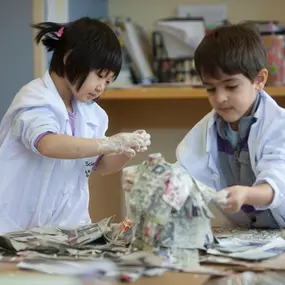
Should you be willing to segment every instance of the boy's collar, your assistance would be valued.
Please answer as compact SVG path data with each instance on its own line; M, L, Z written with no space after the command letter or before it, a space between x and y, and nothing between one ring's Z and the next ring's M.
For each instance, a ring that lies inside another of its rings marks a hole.
M254 116L256 118L258 118L258 107L261 100L261 97L268 96L269 96L264 90L260 90L262 91L259 91L252 107L250 113L247 117ZM212 115L209 123L208 128L211 128L214 124L219 116L213 108L211 112Z
M208 123L207 131L206 146L206 151L209 152L211 148L211 140L208 138L210 137L209 135L210 131L214 125L217 119L218 115L214 109L212 109L212 110L209 114L210 117ZM257 119L261 117L262 110L261 109L263 108L259 108L259 106L263 98L265 98L268 96L270 96L263 90L262 90L258 92L258 100L254 101L259 105L256 106L256 110L254 110L253 117ZM252 111L254 109L253 107Z

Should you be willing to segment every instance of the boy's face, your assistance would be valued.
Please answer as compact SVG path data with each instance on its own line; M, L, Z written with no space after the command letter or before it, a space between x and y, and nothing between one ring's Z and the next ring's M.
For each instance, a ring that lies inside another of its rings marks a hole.
M257 92L264 88L267 79L268 73L266 69L261 70L256 79L255 82L252 83L248 78L241 74L232 75L228 75L221 73L219 79L211 78L206 76L202 76L202 80L209 96L209 101L214 110L226 121L233 125L239 121L241 117L245 116L249 113L257 95Z

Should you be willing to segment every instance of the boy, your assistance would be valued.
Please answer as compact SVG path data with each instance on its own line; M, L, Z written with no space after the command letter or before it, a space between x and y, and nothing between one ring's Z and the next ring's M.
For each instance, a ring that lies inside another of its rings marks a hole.
M176 151L178 163L188 171L194 178L218 191L222 190L227 193L227 202L223 208L229 217L240 226L262 228L272 228L285 227L285 111L263 90L268 76L267 66L267 56L263 41L257 29L249 23L220 27L205 36L195 52L195 65L198 73L207 91L209 100L213 110L194 126L179 145Z

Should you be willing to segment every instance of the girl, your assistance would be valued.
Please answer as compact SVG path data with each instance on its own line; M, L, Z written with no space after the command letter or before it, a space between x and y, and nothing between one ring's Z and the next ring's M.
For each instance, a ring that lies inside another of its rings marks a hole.
M36 38L37 43L42 42L48 51L53 51L49 69L42 78L35 79L20 90L3 118L0 127L0 159L1 163L0 182L0 233L28 229L39 226L49 225L73 227L90 222L88 210L89 197L88 184L88 177L92 169L96 169L100 174L108 174L119 170L138 152L144 152L150 144L150 136L144 131L137 131L133 133L120 133L110 137L104 137L108 126L108 118L105 112L95 102L105 89L119 74L122 61L122 56L120 44L114 32L105 24L97 20L87 18L83 18L65 25L48 22L33 25L38 31Z

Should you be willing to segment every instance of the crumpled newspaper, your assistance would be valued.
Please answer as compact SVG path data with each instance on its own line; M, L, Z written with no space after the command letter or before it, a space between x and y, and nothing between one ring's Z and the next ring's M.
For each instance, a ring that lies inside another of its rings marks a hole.
M213 237L211 229L211 219L213 216L207 205L212 200L216 198L217 192L207 186L200 183L194 179L179 165L166 162L162 155L158 153L150 155L148 159L138 166L127 167L123 169L122 182L122 186L126 193L127 218L132 224L131 230L132 234L131 247L138 249L159 252L165 248L171 248L176 253L177 257L171 256L179 266L179 261L182 262L181 266L191 267L198 265L198 255L194 253L199 249L204 249L206 245L213 242ZM192 250L191 256L197 256L195 265L192 258L187 258Z
M248 285L282 285L284 284L285 274L284 272L263 272L259 273L255 272L246 271L241 273L235 274L230 275L232 276L221 278L211 278L204 284L207 285L241 285L239 284Z
M0 246L5 250L13 251L15 252L31 250L36 250L40 252L57 253L65 253L70 249L75 249L82 250L93 242L102 238L108 241L108 235L111 231L111 222L113 217L103 219L99 222L85 225L72 229L60 227L49 227L49 226L30 229L31 230L13 232L0 236Z

